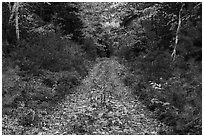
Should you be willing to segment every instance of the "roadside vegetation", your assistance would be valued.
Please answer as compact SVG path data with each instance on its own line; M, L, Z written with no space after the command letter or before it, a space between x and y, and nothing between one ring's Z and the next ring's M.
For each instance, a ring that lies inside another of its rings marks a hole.
M119 77L127 87L131 89L132 96L138 99L154 114L156 119L164 123L168 126L172 128L171 132L160 132L160 134L191 134L198 135L202 134L202 3L198 2L187 2L189 3L177 2L172 3L164 2L143 3L141 2L120 2L100 3L96 2L90 3L59 3L45 2L41 3L29 2L2 2L2 94L3 134L24 134L24 131L20 131L17 127L22 126L25 131L27 127L38 127L40 122L45 116L53 113L58 105L63 102L69 97L79 94L77 88L81 86L83 80L91 77L91 70L101 63L105 60L109 60L109 65L102 65L102 70L106 70L110 74L105 77L111 76L118 71L118 66L124 66L123 71ZM115 71L109 71L107 67L114 68L111 64L111 60L122 65L115 65ZM12 124L13 119L17 119L17 122L10 125L9 120ZM99 70L94 69L96 73L101 74ZM16 124L16 130L11 127ZM73 130L66 134L72 134Z

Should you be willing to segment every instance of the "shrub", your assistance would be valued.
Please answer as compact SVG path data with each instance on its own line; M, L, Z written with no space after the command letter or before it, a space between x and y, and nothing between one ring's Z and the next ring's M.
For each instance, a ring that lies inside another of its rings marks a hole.
M54 72L51 72L47 71L45 75L44 75L42 79L44 84L48 83L50 84L51 82L51 85L50 86L55 89L57 97L58 96L62 96L66 94L68 94L72 92L71 89L72 88L80 83L81 77L79 73L75 71L73 72L66 71L56 72L58 73Z
M158 119L164 122L168 125L173 126L174 131L175 132L171 134L201 134L202 123L202 119L201 115L202 111L202 90L201 63L192 60L187 62L180 56L177 56L177 62L171 63L169 55L156 52L153 52L145 57L145 58L141 56L133 61L128 61L129 70L131 71L131 74L127 75L125 79L126 85L130 86L135 89L134 92L147 106L148 108L156 113Z
M21 42L17 48L10 53L10 58L3 58L3 107L5 111L7 107L12 107L17 108L19 104L24 103L26 107L36 108L40 108L42 106L50 106L48 105L42 105L46 102L56 102L63 98L68 94L73 93L73 87L77 86L80 82L81 78L87 75L87 71L91 64L91 62L87 59L88 55L82 50L82 46L75 43L67 39L62 39L59 34L51 33L40 35L35 35L27 41Z
M86 52L88 56L87 57L91 60L95 60L97 57L97 49L96 44L95 44L93 39L91 38L85 38L83 48L85 52Z
M48 70L57 72L63 70L74 70L73 65L75 60L82 60L85 56L81 48L81 45L79 45L66 39L62 39L61 37L54 33L50 33L46 35L40 35L35 37L31 40L28 42L21 43L20 48L19 48L11 54L12 58L21 69L22 70L26 71L30 71L34 69L46 69Z
M13 103L15 99L21 95L21 86L23 86L24 82L23 84L21 80L20 79L20 78L17 73L19 72L19 68L18 67L14 68L7 68L7 71L4 71L3 75L2 73L2 102L3 106L10 106L14 105Z

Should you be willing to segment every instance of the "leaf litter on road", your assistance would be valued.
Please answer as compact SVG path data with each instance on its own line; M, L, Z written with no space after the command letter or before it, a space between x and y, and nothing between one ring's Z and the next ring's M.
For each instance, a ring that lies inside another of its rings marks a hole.
M157 134L161 131L167 131L171 129L165 125L154 118L152 112L148 111L144 105L136 98L138 97L133 97L129 88L124 85L121 79L121 73L125 72L125 68L114 59L104 59L99 62L90 70L89 74L81 83L77 88L74 94L68 95L64 101L58 104L58 105L53 112L44 116L41 123L45 123L40 126L28 129L28 134L51 135L64 135L69 134L76 135L80 134L107 135L137 135L150 134L152 135ZM34 129L36 131L30 131Z

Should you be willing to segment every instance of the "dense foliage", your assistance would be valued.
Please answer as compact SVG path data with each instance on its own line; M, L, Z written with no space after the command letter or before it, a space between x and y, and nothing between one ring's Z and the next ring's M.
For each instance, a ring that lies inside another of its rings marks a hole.
M37 114L44 110L49 111L68 94L74 94L74 89L87 74L92 62L97 57L85 51L82 44L80 44L83 39L82 32L82 22L78 15L78 3L3 3L3 35L4 33L3 42L3 89L2 93L3 101L3 114L14 114L13 117L17 112L17 117L19 117L20 123L24 126L29 126L35 123L36 120L29 119L29 115L34 113ZM18 21L19 33L19 41L16 37L18 32L16 30L16 20ZM24 112L18 113L19 108L23 108ZM16 6L19 6L18 11L16 10ZM18 12L18 16L16 16L16 12Z
M126 78L126 83L135 89L135 94L140 97L149 108L158 114L158 118L169 125L174 126L175 133L180 134L201 134L202 90L202 75L201 77L202 69L202 37L201 26L202 22L201 17L201 3L148 3L150 4L143 3L141 4L131 3L139 8L133 8L140 11L133 11L131 17L125 17L130 19L128 20L124 19L123 23L125 28L130 30L122 36L132 40L127 41L126 39L127 46L122 48L118 53L126 60L131 72L133 73ZM178 29L179 16L181 16L181 25L177 34L176 32ZM175 39L178 34L178 43L175 43ZM176 52L172 52L174 47ZM126 34L131 33L131 36Z
M150 2L146 3L138 2L99 2L87 3L41 2L37 3L33 2L2 2L2 45L3 55L2 64L3 68L2 81L3 87L2 91L3 109L3 114L13 114L17 113L19 108L23 108L25 114L18 113L21 120L21 124L25 126L35 124L33 118L28 118L30 113L37 113L48 109L55 104L60 101L67 95L74 94L74 89L88 73L91 66L93 65L97 58L117 56L119 61L126 66L128 70L128 74L124 76L123 80L126 85L132 88L134 96L139 97L142 102L152 111L156 114L158 119L173 127L175 134L201 134L202 128L202 30L202 3L198 2L176 2L172 3L164 2Z

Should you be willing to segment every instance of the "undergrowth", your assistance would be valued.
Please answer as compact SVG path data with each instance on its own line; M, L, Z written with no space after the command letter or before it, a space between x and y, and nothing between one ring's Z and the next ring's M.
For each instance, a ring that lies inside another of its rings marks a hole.
M22 42L16 50L12 51L9 55L3 56L3 60L2 67L3 65L2 83L3 87L2 94L2 99L3 107L2 111L4 116L14 117L18 119L18 123L24 127L37 125L39 120L42 115L41 113L47 113L51 112L55 105L59 102L63 100L66 96L70 94L74 94L74 89L87 74L89 69L93 63L93 60L89 60L88 57L89 55L82 49L80 45L73 42L65 39L61 39L57 34L50 34L46 35L37 37L37 36L28 42Z
M186 62L183 60L182 56L178 56L176 61L172 62L169 55L164 53L160 54L157 53L145 56L141 56L134 59L135 60L123 61L123 63L128 67L130 72L124 79L124 83L132 88L133 88L133 93L135 96L139 96L142 101L150 110L155 112L158 119L164 122L168 125L173 127L174 131L175 132L171 134L202 134L202 88L201 63L193 60Z

